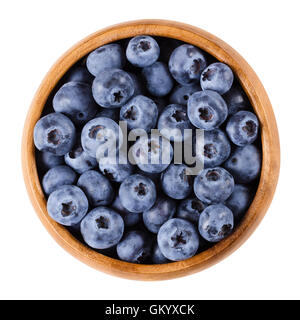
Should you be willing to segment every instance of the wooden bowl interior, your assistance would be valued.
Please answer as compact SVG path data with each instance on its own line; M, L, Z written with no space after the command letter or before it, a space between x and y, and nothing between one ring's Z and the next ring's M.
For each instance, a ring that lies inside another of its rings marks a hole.
M162 280L182 276L196 272L208 267L221 260L238 248L251 234L262 219L273 198L279 174L280 158L280 152L278 132L274 115L269 99L260 81L255 73L245 60L233 49L221 40L201 29L188 25L171 21L157 20L141 20L116 25L99 31L89 36L67 51L53 66L47 74L36 93L26 119L23 133L22 152L22 160L24 179L31 201L40 219L48 231L59 244L76 258L89 265L99 270L115 275L131 279L144 280ZM142 34L172 38L180 40L197 46L210 54L218 60L227 64L231 67L247 95L260 121L261 127L262 161L262 171L257 191L253 201L244 218L230 236L206 250L187 260L160 265L142 265L124 262L100 254L85 245L72 236L68 230L51 219L47 213L46 202L39 179L35 159L35 150L33 142L33 133L34 125L40 117L47 100L52 91L66 72L79 60L93 50L100 46L108 43Z

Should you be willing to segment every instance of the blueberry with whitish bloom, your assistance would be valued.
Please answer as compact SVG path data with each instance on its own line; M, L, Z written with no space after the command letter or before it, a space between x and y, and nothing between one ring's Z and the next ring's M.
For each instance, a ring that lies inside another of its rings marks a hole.
M125 179L122 183L119 189L119 194L120 200L122 204L128 211L137 213L142 212L151 208L154 204L156 200L156 188L152 180L149 178L139 174L134 174Z
M90 53L87 58L86 62L87 68L91 74L98 77L98 74L104 70L109 69L116 69L114 68L122 69L125 63L125 56L124 52L122 48L119 44L108 44L98 48Z
M234 187L234 180L232 176L229 172L224 169L220 167L216 167L214 168L208 168L203 170L199 174L194 181L194 190L195 194L199 199L205 203L209 204L216 203L222 203L232 194Z
M69 82L65 84L58 90L53 99L53 107L56 112L60 112L66 115L76 124L80 125L92 119L95 115L97 111L97 106L93 98L92 94L91 85L86 83L80 82Z
M183 85L190 85L199 81L200 76L201 72L205 69L206 65L206 60L204 55L201 50L192 45L188 44L183 44L175 49L172 53L169 62L169 69L172 75L177 82Z
M156 62L158 58L160 53L160 49L155 39L149 36L141 35L142 36L137 36L131 39L128 44L126 51L126 57L130 63L137 67L146 67L151 65Z
M248 99L246 95L239 84L234 83L230 90L225 94L223 96L228 108L228 115L231 115L235 113L244 109L248 109L250 104Z
M119 195L117 195L114 201L111 206L112 206L113 209L120 214L124 221L125 226L127 227L131 227L135 225L141 221L142 219L142 214L140 213L135 213L131 212L124 208L120 200L120 199Z
M192 124L196 127L205 130L210 130L214 129L218 127L226 120L228 113L227 105L223 98L216 92L209 90L205 90L203 91L199 91L192 94L188 101L188 108L187 106L188 117Z
M109 69L100 72L97 76L93 82L92 89L93 96L95 100L101 107L108 108L117 108L123 105L133 96L134 92L134 84L131 76L126 72L120 69Z
M259 150L255 145L250 144L243 147L237 147L233 152L226 162L224 163L224 167L232 174L234 178L237 183L249 183L255 180L259 176L261 168L261 155Z
M177 208L176 217L188 220L194 223L198 223L199 218L202 211L206 208L207 204L206 204L197 198L195 197L192 197L185 199L180 202L178 207Z
M85 67L81 66L75 66L77 67L73 67L67 74L65 80L65 82L83 82L91 85L94 79L94 77Z
M146 84L147 89L151 95L159 97L163 97L170 93L172 89L173 85L173 80L166 65L164 63L160 62L155 62L155 63L147 67L143 68L142 73L143 77L145 78Z
M168 259L174 261L179 261L187 259L195 255L199 247L199 236L195 226L190 222L186 220L177 218L173 218L164 223L159 230L157 238L159 248L164 256Z
M64 164L64 157L62 156L57 156L54 154L50 152L42 152L38 151L37 156L37 164L41 169L46 170Z
M194 93L202 90L200 86L197 84L196 84L185 86L179 84L179 85L174 88L171 94L169 99L170 103L174 104L178 104L186 106L190 97Z
M230 208L232 210L234 217L235 221L239 222L241 220L249 206L252 198L252 193L249 187L246 186L241 184L236 184L231 195L226 201L226 206Z
M169 165L173 158L173 148L169 141L163 137L157 134L152 134L148 136L141 136L133 145L131 150L133 159L139 168L143 171L149 173L159 173L165 170Z
M193 185L193 176L188 174L189 173L189 169L186 165L182 164L174 165L176 164L172 164L161 174L161 182L162 188L165 194L174 199L179 199L177 200L183 199L189 196L192 191Z
M257 118L255 114L251 112L247 111L239 111L230 117L227 123L226 128L226 132L230 139L235 145L242 146L253 143L256 139L258 135L259 123Z
M75 172L69 167L65 165L60 165L62 166L57 166L48 170L46 174L43 176L42 183L44 191L47 195L48 195L54 191L59 187L63 185L71 185L75 183L77 176Z
M157 126L161 134L171 141L178 142L189 139L192 135L192 131L186 129L192 129L193 127L189 120L186 107L181 105L175 104L171 104L164 109L159 117Z
M120 183L133 173L134 169L133 165L129 162L126 156L126 155L121 152L117 152L119 153L114 157L103 157L99 159L99 168L102 174L108 178L111 181Z
M122 240L118 243L117 248L117 253L119 258L124 261L135 263L145 263L151 255L152 242L149 236L145 233L141 231L137 230L133 230L126 233L125 234Z
M158 233L158 232L160 228L165 222L173 217L175 213L176 209L176 205L175 200L164 197L159 196L161 197L158 197L154 205L149 209L143 212L143 218L144 224L149 231L153 233Z
M65 163L75 171L80 174L81 174L86 171L95 168L97 165L97 160L93 157L92 157L85 151L83 149L79 140L75 145L70 152L67 153L64 157Z
M170 262L162 253L157 243L155 243L154 247L153 245L152 256L152 262L155 264L162 264Z
M150 132L151 129L155 127L157 120L158 114L158 110L156 105L153 100L145 96L141 95L137 95L131 99L124 105L120 108L120 121L126 121L127 125L130 130L135 129L142 129L146 131L146 132Z
M51 193L48 199L47 204L47 210L51 218L62 225L69 226L75 225L79 223L88 211L88 201L83 191L79 188L75 186L71 185L63 185Z
M76 135L75 127L71 120L66 116L60 113L51 113L43 117L38 120L34 128L34 144L38 150L43 151L50 152L58 156L64 155L70 151L75 143Z
M198 227L200 235L206 240L210 242L217 242L223 239L229 235L233 229L234 225L234 219L233 214L229 208L222 204L214 204L216 205L211 205L206 208L200 215Z
M83 173L79 178L77 184L85 193L91 205L95 207L102 205L107 205L111 203L114 197L114 191L108 179L98 172L94 170L90 170Z
M230 156L231 148L230 142L229 142L227 137L224 132L218 129L213 130L204 132L204 142L203 151L204 165L206 168L218 166L222 164Z
M232 70L226 64L218 62L209 65L202 73L200 79L200 83L203 90L212 90L217 92L221 95L222 95L229 91L232 86L234 78L234 76Z
M97 249L105 249L110 248L116 245L121 239L123 235L124 229L124 223L122 217L118 213L111 209L103 206L99 206L88 213L81 222L80 227L81 233L84 240L90 247Z
M110 147L112 148L114 147L119 148L122 144L123 140L123 136L118 124L114 121L108 118L104 117L100 117L91 120L83 127L81 135L81 144L84 150L92 157L97 158L97 152L103 152L103 155Z

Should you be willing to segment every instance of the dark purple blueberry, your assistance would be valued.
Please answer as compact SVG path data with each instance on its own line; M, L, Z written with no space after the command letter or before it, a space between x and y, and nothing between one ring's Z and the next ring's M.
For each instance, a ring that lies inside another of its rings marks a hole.
M170 100L169 98L170 103L174 104L178 104L186 106L190 97L194 93L202 90L200 86L197 84L192 84L194 85L182 86L184 85L179 85L174 88L170 96Z

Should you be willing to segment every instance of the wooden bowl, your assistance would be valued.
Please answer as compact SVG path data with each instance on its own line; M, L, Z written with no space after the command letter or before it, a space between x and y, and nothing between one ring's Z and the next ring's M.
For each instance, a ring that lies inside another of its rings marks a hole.
M139 20L115 25L96 32L81 41L65 53L52 67L41 84L34 98L28 113L23 131L22 154L23 173L28 193L32 203L40 219L48 231L59 244L72 255L90 266L113 275L131 279L144 280L163 280L188 275L204 269L218 262L236 250L253 232L264 216L272 200L278 179L280 162L280 149L278 132L276 122L270 102L263 86L255 73L245 60L233 49L223 41L203 30L189 25L171 21L157 20ZM46 200L38 176L35 158L35 148L33 142L33 133L34 125L40 117L45 104L49 95L58 82L74 63L98 47L114 41L143 34L173 38L195 45L201 48L222 62L226 63L233 69L248 97L260 121L261 127L261 138L263 155L261 176L255 197L243 220L237 227L231 235L207 250L187 260L160 265L142 265L125 262L110 258L98 253L84 245L71 235L67 229L57 223L49 217L46 207Z

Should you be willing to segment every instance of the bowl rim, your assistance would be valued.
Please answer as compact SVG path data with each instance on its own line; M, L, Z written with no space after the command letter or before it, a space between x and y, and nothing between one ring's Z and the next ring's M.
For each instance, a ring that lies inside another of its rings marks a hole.
M22 167L25 184L32 204L38 216L45 227L55 240L59 244L72 255L88 265L101 271L128 279L143 280L161 280L174 278L200 271L222 260L242 245L254 231L264 216L272 200L278 180L280 165L280 148L278 131L275 118L270 101L264 88L258 77L242 56L227 44L215 36L199 28L186 24L173 21L148 19L150 20L138 20L121 23L100 30L88 36L73 46L56 61L44 78L34 97L26 118L23 131L22 146ZM51 219L47 213L46 202L38 176L35 159L35 148L33 142L33 130L35 123L39 119L47 99L51 92L68 69L76 62L101 45L142 34L172 38L180 40L197 46L212 55L218 60L227 64L232 68L248 97L259 119L261 126L262 158L262 166L260 180L256 194L244 218L231 235L204 251L187 260L159 265L143 265L125 262L105 256L93 250L80 242L70 234L68 230Z

